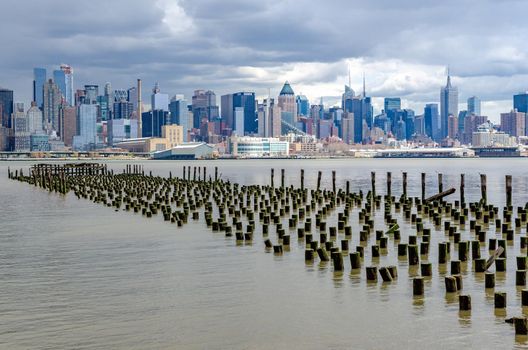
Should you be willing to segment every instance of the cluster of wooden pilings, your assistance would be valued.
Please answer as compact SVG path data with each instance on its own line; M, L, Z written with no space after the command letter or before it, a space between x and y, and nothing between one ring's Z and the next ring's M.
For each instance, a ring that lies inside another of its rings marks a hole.
M522 289L521 307L528 307L528 291L526 281L528 237L522 231L528 228L528 205L516 208L512 207L512 178L508 175L505 180L506 207L500 208L487 202L486 175L480 175L481 199L467 204L464 196L465 176L460 177L459 198L451 202L445 201L446 197L456 192L455 188L444 189L442 174L438 174L438 193L426 198L426 174L421 175L421 197L409 197L407 191L407 173L402 173L402 192L397 199L392 193L392 173L387 173L385 195L380 195L376 189L376 174L371 172L371 188L366 192L350 192L350 182L346 181L344 189L336 187L336 172L332 171L332 190L321 189L322 172L318 172L316 189L307 189L304 185L304 169L300 173L300 186L285 186L285 170L281 170L280 186L275 184L275 170L271 170L270 183L266 185L242 185L219 178L217 166L213 176L207 176L207 167L183 167L182 177L164 177L145 175L142 166L129 166L119 175L100 167L98 172L50 170L46 166L36 165L26 177L22 170L8 173L9 178L65 194L72 191L75 196L119 210L132 211L149 218L160 214L164 220L180 227L191 221L202 219L211 230L250 245L260 234L266 250L277 255L288 254L294 238L304 249L305 262L312 265L315 261L331 264L336 273L347 271L357 274L363 271L367 283L378 283L378 275L385 284L398 279L398 265L380 265L380 257L396 254L398 262L405 261L412 281L412 293L416 299L427 294L426 281L432 277L435 271L450 271L443 273L446 294L458 296L460 311L471 312L471 296L463 292L463 269L470 267L473 274L484 277L483 290L488 293L496 288L496 275L505 273L507 256L513 255L516 263L516 286ZM522 316L506 319L515 324L515 333L526 335L528 331L527 318ZM506 308L507 293L498 289L494 294L495 309ZM429 259L430 245L437 242L436 262ZM520 248L516 253L512 242L519 236Z

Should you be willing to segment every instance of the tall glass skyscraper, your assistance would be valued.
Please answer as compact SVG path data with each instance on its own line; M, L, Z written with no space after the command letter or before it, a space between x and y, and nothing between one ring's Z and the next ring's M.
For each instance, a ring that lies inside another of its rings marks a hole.
M386 111L396 110L400 110L401 108L401 98L397 97L398 98L388 98L388 97L384 99L384 109L386 114L388 112Z
M186 101L183 97L176 97L171 99L169 106L171 124L175 124L179 125L183 127L183 141L188 143L188 133L191 128L189 114L187 99Z
M525 93L521 93L514 95L513 99L514 109L517 109L518 112L528 113L528 92L523 92Z
M33 83L33 99L36 103L38 108L43 109L44 93L44 86L46 82L47 77L47 73L45 68L34 68L33 73L34 78Z
M467 111L469 115L473 114L479 116L481 115L481 101L477 96L473 96L467 99Z
M13 101L13 91L8 89L0 88L0 118L1 126L8 127L6 128L11 128L11 116L13 112L14 108Z
M424 120L425 134L435 141L440 141L441 137L439 126L439 121L438 104L426 104L424 111Z
M458 116L458 91L457 87L453 87L451 83L451 79L448 71L447 82L445 87L441 89L440 96L440 139L446 138L448 135L448 119L449 115Z

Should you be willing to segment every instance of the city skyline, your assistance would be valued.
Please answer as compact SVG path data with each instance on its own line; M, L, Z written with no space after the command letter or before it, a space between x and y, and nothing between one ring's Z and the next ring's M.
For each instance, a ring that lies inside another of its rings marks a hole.
M445 66L450 65L454 85L459 89L459 111L469 96L475 95L482 99L482 113L497 123L501 113L512 109L511 95L528 89L526 50L522 42L524 27L515 24L522 19L522 2L514 1L499 4L482 0L476 7L472 1L459 2L447 1L429 10L427 2L405 1L402 5L379 0L375 3L333 1L322 10L317 4L288 3L272 4L265 1L250 4L239 1L229 1L218 4L206 1L158 1L154 3L132 2L97 2L81 11L70 11L68 2L3 1L0 10L12 14L2 21L1 38L11 46L0 59L3 69L1 86L15 91L15 100L29 104L31 97L32 68L42 66L52 70L62 62L71 64L75 71L75 87L93 83L101 86L108 81L116 88L132 87L136 78L141 78L149 88L158 80L166 94L183 94L189 98L195 89L211 89L219 96L240 91L255 91L257 100L266 97L270 88L276 97L285 80L289 81L297 93L305 95L313 102L322 97L328 106L339 104L344 84L348 82L348 66L352 73L352 88L357 91L361 88L363 71L366 75L367 90L377 114L383 106L383 97L402 97L402 107L420 111L426 103L439 103L438 88L445 85ZM459 11L470 10L471 16L459 17L448 15L455 5ZM400 19L398 28L389 25L393 19Z

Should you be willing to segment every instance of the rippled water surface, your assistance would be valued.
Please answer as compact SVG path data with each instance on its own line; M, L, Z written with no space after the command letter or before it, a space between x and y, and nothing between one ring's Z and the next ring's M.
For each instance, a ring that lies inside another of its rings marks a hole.
M497 274L495 290L508 292L506 316L494 310L493 291L485 291L483 276L473 273L471 260L463 265L464 293L471 295L473 309L470 314L458 313L458 297L446 297L444 283L445 270L437 265L437 243L450 238L427 221L426 226L433 229L429 256L421 259L433 262L433 276L425 281L425 298L412 298L412 277L418 272L396 256L397 243L390 239L388 251L378 260L372 259L368 243L364 265L398 265L399 278L391 283L366 283L364 272L351 273L349 260L345 257L345 273L336 274L330 263L304 263L304 241L298 241L293 230L290 250L279 256L266 252L259 227L252 244L237 244L234 238L211 232L202 221L189 223L181 228L155 217L148 219L140 214L114 210L68 194L63 196L7 179L7 167L27 169L32 162L0 162L0 349L380 349L442 349L461 348L506 349L525 346L527 339L515 336L513 326L504 322L504 318L522 315L520 288L515 287L515 256L528 254L520 250L519 237L527 235L525 229L518 231L508 247L507 273ZM420 172L427 172L428 196L437 192L437 172L444 174L444 188L457 187L457 192L448 199L457 200L460 173L466 173L466 199L471 202L480 198L479 173L488 174L488 202L504 206L505 174L513 175L514 205L524 205L528 200L528 159L484 159L394 160L367 159L363 160L260 160L197 162L142 162L146 170L162 176L181 176L182 165L207 166L209 175L217 165L222 178L245 184L269 184L271 168L275 168L275 184L280 184L280 169L285 169L287 185L299 185L300 168L305 170L305 187L315 188L318 169L323 171L322 186L331 189L331 171L336 170L338 188L350 181L352 191L369 191L371 170L376 172L378 193L385 194L385 172L392 171L393 195L401 194L401 171L408 171L410 196L420 195ZM353 231L351 247L359 245L359 225L356 207L351 214ZM416 229L399 214L393 214L401 224L402 242ZM108 168L122 170L126 162L108 161ZM475 239L467 224L461 231L464 239ZM381 211L374 229L386 229ZM487 237L500 237L493 226L488 229ZM329 226L336 225L336 214L326 219ZM487 244L480 249L483 256L488 257ZM270 238L276 242L275 230L270 230ZM456 252L453 244L451 258L455 260Z

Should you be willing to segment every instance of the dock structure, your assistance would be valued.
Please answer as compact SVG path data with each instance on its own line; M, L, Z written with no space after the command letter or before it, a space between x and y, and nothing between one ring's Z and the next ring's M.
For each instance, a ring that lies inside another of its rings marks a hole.
M399 198L393 194L392 182L395 174L387 173L385 191L376 190L376 174L372 171L370 191L351 192L349 180L344 188L337 187L336 172L332 171L331 189L322 189L322 171L317 172L317 188L307 189L304 182L305 172L301 169L300 186L286 185L285 170L281 169L280 186L275 184L275 171L271 168L269 185L241 185L220 177L216 166L213 171L195 167L184 166L182 176L161 177L146 173L141 165L126 165L122 172L109 171L106 166L95 163L61 164L35 164L24 175L24 170L8 170L8 177L50 191L92 201L118 211L132 212L149 219L158 216L180 228L192 221L203 224L215 234L223 234L240 245L262 244L262 249L278 258L300 248L303 252L305 264L319 263L322 268L332 268L334 275L354 274L370 285L381 283L390 284L398 279L398 268L407 268L410 279L405 281L413 298L430 298L430 279L439 278L445 286L445 297L458 299L460 312L469 313L476 307L469 294L463 292L463 283L468 273L477 276L475 283L482 285L482 293L489 293L500 282L503 289L508 258L516 260L514 289L522 288L522 299L514 299L520 314L528 304L526 281L528 237L528 204L513 208L513 181L510 175L505 176L505 206L501 208L488 203L485 174L480 175L481 194L478 201L468 203L464 190L466 178L460 175L460 198L450 202L446 199L457 191L454 187L444 190L442 175L438 176L438 188L426 198L426 173L421 174L421 187L414 190L422 196L409 196L406 171L402 174L403 191ZM503 309L513 304L506 302L508 290L493 293L496 309ZM518 317L514 320L516 334L526 334L526 317ZM435 259L430 259L431 249L438 253ZM394 258L399 266L387 262L389 258Z

